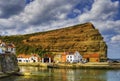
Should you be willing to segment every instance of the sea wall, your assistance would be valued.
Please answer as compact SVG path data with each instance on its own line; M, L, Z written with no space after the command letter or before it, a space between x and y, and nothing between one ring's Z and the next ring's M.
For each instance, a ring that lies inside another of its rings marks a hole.
M102 62L90 62L86 63L82 64L84 63L56 63L58 64L54 63L18 63L19 66L35 67L42 67L47 68L45 67L49 68L53 68L64 69L120 69L120 63L116 63Z
M0 77L7 74L8 76L8 74L12 74L18 72L19 71L19 67L18 67L16 55L12 54L0 54Z

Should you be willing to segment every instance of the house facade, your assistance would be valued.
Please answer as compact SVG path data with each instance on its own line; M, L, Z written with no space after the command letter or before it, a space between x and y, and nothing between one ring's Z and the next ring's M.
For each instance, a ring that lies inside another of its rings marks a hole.
M29 63L36 62L40 62L40 58L39 55L35 54L28 55L24 54L19 54L17 57L18 62L21 63Z
M72 63L77 63L82 62L82 57L78 51L74 51L76 52L65 52L60 54L56 54L54 57L54 62L57 63L67 63L65 62Z
M78 51L74 52L69 52L66 56L66 62L73 63L77 63L82 62L82 57Z
M42 63L49 63L53 62L54 59L52 55L50 54L44 54L42 58Z
M0 54L10 53L15 54L16 53L15 49L15 45L12 43L8 43L2 42L0 39Z
M67 52L63 52L65 53L61 53L54 55L54 62L57 63L65 63L66 62L66 58Z
M7 45L6 52L15 54L16 50L15 52L15 45L12 43L11 43Z
M64 52L61 57L61 62L64 63L66 62L67 52Z
M84 54L83 57L86 62L100 62L100 55L98 54Z
M58 54L54 55L54 63L58 63L61 62L62 58L61 60L61 54Z

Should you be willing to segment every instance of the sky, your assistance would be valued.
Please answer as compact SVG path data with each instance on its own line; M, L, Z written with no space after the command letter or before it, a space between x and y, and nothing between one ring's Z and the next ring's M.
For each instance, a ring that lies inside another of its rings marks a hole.
M85 22L90 22L94 24L95 28L99 29L100 32L104 38L108 46L108 58L120 58L120 0L0 0L0 35L13 35L26 34L45 31L56 29L57 29L78 24L87 23Z

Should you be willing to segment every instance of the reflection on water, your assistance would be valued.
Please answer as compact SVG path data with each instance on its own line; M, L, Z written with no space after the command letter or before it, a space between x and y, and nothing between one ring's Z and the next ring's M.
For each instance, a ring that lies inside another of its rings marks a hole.
M107 77L108 81L120 81L120 70L115 70L117 71L108 71L107 73Z
M20 66L21 72L32 72L30 73L34 74L38 76L13 76L5 78L0 79L0 81L120 81L120 70L102 70L86 69L55 69L36 67L28 67L22 66L21 68Z

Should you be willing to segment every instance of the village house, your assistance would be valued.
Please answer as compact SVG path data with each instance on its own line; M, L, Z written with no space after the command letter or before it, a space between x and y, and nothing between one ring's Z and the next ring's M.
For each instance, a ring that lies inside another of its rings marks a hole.
M75 63L76 63L82 62L82 57L78 51L74 51L76 52L69 52L66 56L66 62Z
M49 63L53 62L53 58L54 59L52 55L50 54L44 54L42 58L42 63Z
M66 61L67 52L64 52L61 57L61 62L63 63L67 62Z
M16 53L15 49L15 45L12 43L8 43L10 44L7 44L6 52L15 54Z
M54 56L54 63L58 63L62 61L61 56L61 54L57 54L55 55Z
M86 62L100 62L100 55L98 54L84 54L83 57Z
M56 54L54 57L54 62L57 63L65 63L66 62L66 58L67 52L63 52L65 53Z
M16 53L15 49L15 45L12 43L6 43L0 40L0 54L11 53L11 54L15 54Z
M82 57L78 51L74 52L65 52L61 54L56 54L54 57L54 62L57 63L67 63L65 62L71 63L75 63L82 62Z
M31 62L29 63L33 62L31 63L36 62L40 62L40 58L39 55L35 54L29 54L31 55L25 54L19 54L17 57L17 59L19 63L27 63Z

